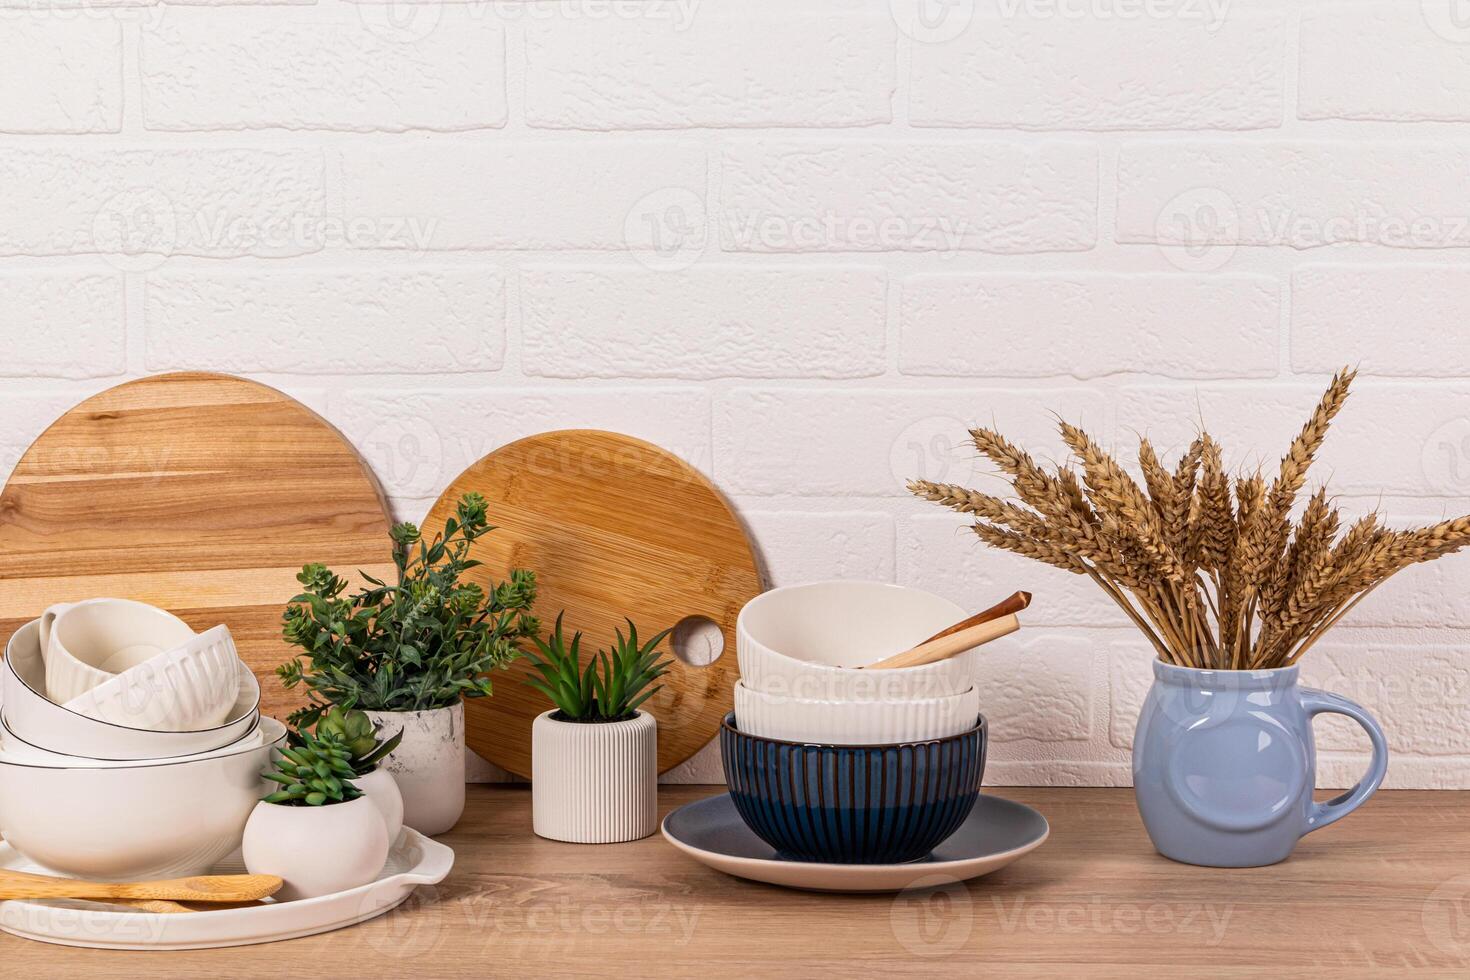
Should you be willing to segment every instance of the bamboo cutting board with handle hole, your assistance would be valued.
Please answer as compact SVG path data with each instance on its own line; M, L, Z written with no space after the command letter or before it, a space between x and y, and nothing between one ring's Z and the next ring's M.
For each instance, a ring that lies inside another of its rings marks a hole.
M280 613L300 587L295 577L305 563L323 561L345 577L391 573L390 519L377 482L351 445L311 410L274 389L238 378L208 374L170 374L127 383L88 399L57 420L24 454L0 497L0 631L5 637L53 603L103 596L137 599L171 610L198 631L223 623L231 629L242 657L262 680L263 710L280 718L305 698L283 689L272 671L295 651L280 638Z
M641 440L607 431L571 430L539 434L502 447L461 474L438 501L424 524L425 535L439 533L463 493L480 492L488 501L490 522L498 528L476 542L472 556L485 563L467 577L483 585L504 580L512 568L529 568L538 574L536 613L547 631L563 609L568 638L574 630L583 631L582 664L600 647L607 648L627 615L645 638L680 623L680 649L687 629L692 660L702 660L699 641L718 633L722 651L709 665L699 665L671 655L671 641L661 647L674 661L660 691L642 706L657 718L659 770L667 771L690 757L717 735L723 715L731 709L738 670L735 649L735 620L742 606L762 590L753 548L731 507L703 475L673 454ZM513 774L531 776L531 727L535 716L552 707L542 694L523 683L531 669L523 659L493 676L494 697L466 701L467 742L472 749Z

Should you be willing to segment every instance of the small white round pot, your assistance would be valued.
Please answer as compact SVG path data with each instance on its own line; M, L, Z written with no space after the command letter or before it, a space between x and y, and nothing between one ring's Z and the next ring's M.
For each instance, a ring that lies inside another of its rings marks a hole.
M371 772L356 779L356 784L365 797L373 802L383 818L390 846L396 842L402 829L404 820L404 803L400 790L394 777L380 765Z
M401 793L403 808L403 824L431 837L451 830L462 816L465 803L465 737L463 703L451 707L412 712L366 711L370 719L379 726L382 738L401 730L405 733L401 745L378 767L392 774Z
M258 803L246 825L241 854L250 873L280 876L286 884L274 897L285 902L342 892L374 881L384 867L390 847L382 816L370 798L364 797L348 802L315 807Z
M533 829L538 836L575 843L608 843L630 841L650 836L657 828L657 731L654 716L641 711L632 720L607 723L585 723L557 721L552 710L538 716L533 723Z

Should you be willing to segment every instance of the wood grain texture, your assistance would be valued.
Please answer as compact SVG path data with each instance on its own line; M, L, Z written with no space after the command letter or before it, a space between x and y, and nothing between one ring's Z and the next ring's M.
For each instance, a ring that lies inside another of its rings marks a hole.
M280 717L299 700L282 689L270 672L292 652L280 638L281 609L300 587L294 577L304 563L321 560L345 575L391 570L388 511L377 482L354 450L330 425L304 406L276 390L247 380L207 374L173 374L131 382L89 398L54 423L24 454L0 497L0 634L7 636L52 603L101 596L139 599L169 609L200 630L222 623L230 626L243 658L263 678L264 710Z
M223 875L113 883L95 882L15 871L0 871L0 899L45 899L60 898L184 902L254 902L274 894L284 886L281 878L268 875Z
M593 846L556 843L532 835L530 794L525 787L471 786L464 820L442 840L457 851L454 872L441 886L420 889L402 909L350 929L288 942L208 952L111 952L53 947L0 934L0 958L15 977L130 977L265 976L317 980L327 962L354 976L431 978L668 976L717 980L766 976L840 978L875 976L1160 978L1412 975L1464 977L1470 967L1470 936L1463 913L1470 896L1470 792L1382 791L1356 814L1303 840L1290 860L1269 868L1230 870L1197 868L1168 861L1152 851L1128 789L1002 788L995 791L1040 809L1051 823L1051 838L1037 852L991 876L922 896L819 895L725 877L681 855L659 836L628 844ZM711 786L663 786L660 811L721 791Z
M423 525L429 533L441 527L462 494L473 491L485 495L495 530L477 543L474 556L486 564L470 577L482 583L503 579L513 567L535 570L540 588L535 610L548 628L559 611L565 610L567 632L584 632L584 660L631 617L644 637L670 627L689 616L706 616L721 628L724 653L709 666L692 666L676 659L659 692L644 705L658 720L659 771L666 771L689 758L717 734L721 718L733 707L733 686L737 676L734 623L740 609L762 589L753 550L735 513L705 477L674 455L633 437L590 430L570 430L537 435L502 447L461 474L438 501ZM531 726L535 716L552 706L522 681L529 668L522 662L494 678L495 696L466 702L467 744L478 753L518 776L531 774Z

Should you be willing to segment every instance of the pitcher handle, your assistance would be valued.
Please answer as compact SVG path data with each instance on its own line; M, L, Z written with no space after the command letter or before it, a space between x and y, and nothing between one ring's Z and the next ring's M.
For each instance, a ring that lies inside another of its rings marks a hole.
M1385 737L1379 723L1361 706L1344 696L1309 688L1301 688L1302 703L1310 716L1326 713L1342 714L1358 722L1367 733L1372 745L1372 756L1367 774L1350 790L1324 803L1313 803L1310 807L1305 822L1304 835L1333 823L1355 810L1377 791L1387 771L1388 751Z

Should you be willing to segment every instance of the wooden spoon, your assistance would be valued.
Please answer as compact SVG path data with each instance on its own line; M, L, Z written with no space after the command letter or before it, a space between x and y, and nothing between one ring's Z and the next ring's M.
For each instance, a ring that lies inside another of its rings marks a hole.
M107 883L61 878L4 870L0 875L0 900L19 899L91 899L105 901L119 899L178 902L249 902L270 896L282 888L283 882L280 877L265 875L200 876L187 878L129 883Z
M160 900L126 899L114 899L109 901L109 904L133 908L143 912L170 914L193 913L194 909L176 902Z
M999 603L983 611L973 615L927 638L920 646L953 634L973 626L993 621L1009 615L1015 614L1029 607L1032 597L1030 592L1018 591Z
M944 660L1014 632L1020 628L1019 619L1012 614L997 620L979 624L925 643L905 652L867 666L867 670L881 670L921 666Z
M939 632L907 651L869 665L864 669L890 669L923 665L945 659L1015 631L1020 626L1015 614L1029 606L1033 594L1023 591L1018 591L1006 599ZM995 629L983 630L976 628L993 623L1000 623Z

